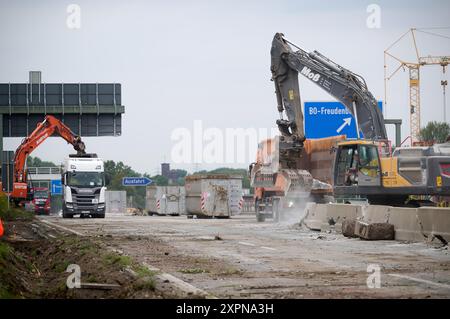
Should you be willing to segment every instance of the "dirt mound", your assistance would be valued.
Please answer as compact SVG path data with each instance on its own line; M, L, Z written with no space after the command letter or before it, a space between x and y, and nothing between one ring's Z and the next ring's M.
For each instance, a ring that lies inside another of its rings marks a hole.
M5 227L9 230L7 236L0 241L0 298L162 298L163 296L154 289L153 273L129 257L106 249L102 244L94 239L77 237L72 235L54 234L47 238L42 238L33 226L37 226L29 221L8 222ZM66 271L70 264L79 265L81 272L81 288L69 289L66 283L70 273Z

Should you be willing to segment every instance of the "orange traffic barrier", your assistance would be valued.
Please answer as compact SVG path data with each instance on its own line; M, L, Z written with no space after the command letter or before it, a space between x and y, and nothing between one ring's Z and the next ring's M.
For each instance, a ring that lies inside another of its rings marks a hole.
M0 237L2 237L4 233L4 230L3 225L1 219L0 220Z

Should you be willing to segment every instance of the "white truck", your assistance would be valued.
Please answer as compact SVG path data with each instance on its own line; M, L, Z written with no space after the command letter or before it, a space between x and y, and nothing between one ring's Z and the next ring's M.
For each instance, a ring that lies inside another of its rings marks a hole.
M105 194L106 190L105 183L104 164L102 159L98 158L96 154L86 154L84 155L69 155L65 162L62 174L63 202L62 214L63 218L71 218L75 215L82 217L105 218Z

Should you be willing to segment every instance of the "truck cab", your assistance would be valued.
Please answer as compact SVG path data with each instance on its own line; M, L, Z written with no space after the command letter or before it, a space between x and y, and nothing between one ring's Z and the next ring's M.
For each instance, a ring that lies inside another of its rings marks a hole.
M51 201L50 193L48 188L34 188L32 203L33 205L35 214L44 214L49 215L50 213L51 203L50 205Z
M75 215L80 215L80 217L105 218L105 193L106 189L105 184L104 164L102 159L98 158L96 154L87 154L82 156L76 155L71 155L66 159L62 175L63 193L63 218L71 218Z

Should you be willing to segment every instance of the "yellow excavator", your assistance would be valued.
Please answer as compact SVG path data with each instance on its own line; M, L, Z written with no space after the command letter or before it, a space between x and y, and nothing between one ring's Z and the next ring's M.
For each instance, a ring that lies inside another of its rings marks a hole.
M429 197L437 197L449 200L450 194L450 142L426 147L398 147L393 151L387 136L383 115L362 77L332 61L317 51L307 52L286 39L282 33L276 33L273 39L271 50L271 69L280 117L277 122L280 133L277 146L271 148L277 153L265 157L276 160L276 165L258 160L250 166L251 181L255 189L256 212L261 211L267 204L258 207L260 203L272 203L271 195L265 196L264 190L274 186L278 175L283 175L284 171L298 171L305 175L305 171L311 173L311 178L302 179L304 190L314 192L316 182L328 183L335 199L350 201L354 199L363 199L372 204L380 204L400 206L430 204ZM330 137L326 142L305 139L298 73L317 85L343 104L355 119L358 138L352 140L339 137ZM267 166L276 167L276 172L272 168L273 180L272 186L267 184L271 181L267 176ZM410 202L411 195L426 196L426 200ZM326 145L308 152L308 142L313 145ZM322 171L321 177L310 169L312 164L317 171ZM266 171L265 184L260 183L262 173ZM283 196L287 196L289 190L285 187ZM331 164L328 154L333 154L333 160ZM329 148L330 140L334 141L334 145Z

